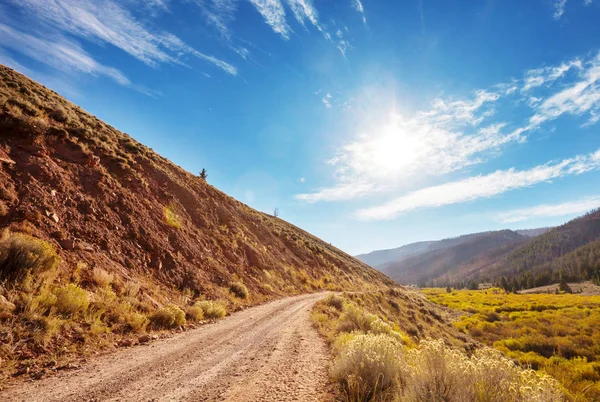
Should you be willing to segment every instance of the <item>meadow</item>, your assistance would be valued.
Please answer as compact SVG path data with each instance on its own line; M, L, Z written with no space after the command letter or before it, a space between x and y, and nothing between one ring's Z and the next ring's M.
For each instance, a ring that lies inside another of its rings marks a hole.
M593 401L600 400L600 296L585 296L574 294L522 294L508 293L499 289L491 289L478 291L466 290L453 290L449 292L445 289L431 288L422 290L430 301L466 313L452 324L460 331L489 346L493 347L524 366L549 374L559 381L569 399L576 401L586 400Z
M565 400L559 384L555 379L543 373L520 367L500 352L488 347L475 347L466 336L447 324L445 313L436 311L436 305L431 310L425 301L411 319L426 330L427 319L432 318L429 327L439 326L449 328L449 332L435 331L431 328L417 335L399 317L411 315L405 299L408 295L390 289L389 293L345 293L341 296L332 295L317 303L313 310L312 318L316 328L328 339L334 358L330 371L331 379L339 385L339 399L348 402L417 402L439 401L450 402L556 402Z

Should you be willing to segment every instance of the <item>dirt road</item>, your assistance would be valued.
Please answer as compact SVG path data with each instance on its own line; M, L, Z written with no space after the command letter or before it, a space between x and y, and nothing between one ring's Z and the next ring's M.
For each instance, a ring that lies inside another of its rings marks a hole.
M21 401L322 401L331 399L326 373L328 354L325 344L310 324L309 316L311 307L324 294L316 294L287 298L236 313L222 321L142 346L138 346L101 357L73 372L60 374L0 392L0 400Z

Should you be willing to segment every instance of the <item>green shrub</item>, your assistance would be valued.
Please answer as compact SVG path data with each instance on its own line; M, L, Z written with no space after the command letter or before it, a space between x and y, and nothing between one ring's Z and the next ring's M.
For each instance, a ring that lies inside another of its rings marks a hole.
M169 206L164 209L164 218L167 225L176 229L179 229L181 226L181 221L179 217L175 211L174 207L170 206Z
M11 233L5 232L0 240L0 280L5 280L10 283L21 284L30 276L36 278L41 272L52 270L57 266L59 257L54 249L49 243L31 236L19 233Z
M218 319L224 317L226 314L226 310L224 306L220 303L213 301L203 301L198 301L193 305L199 307L203 310L204 317L208 319Z
M85 312L89 305L88 294L86 291L75 284L69 284L56 289L54 292L56 299L54 306L58 313L68 316L72 316L80 312Z
M144 314L132 311L124 314L124 320L128 330L134 332L143 332L148 324L149 320Z
M181 326L186 323L185 314L179 307L173 304L168 305L155 311L149 318L152 325L156 328L171 328L177 326Z
M204 310L199 306L196 305L189 307L186 312L186 316L188 320L195 321L201 321L204 317Z
M40 294L32 298L30 302L27 305L27 312L34 315L37 314L41 315L48 314L53 306L54 307L57 301L57 296L47 290L43 290Z
M248 289L247 288L243 283L239 282L233 282L230 286L230 290L233 294L242 299L246 299L248 297L249 293Z

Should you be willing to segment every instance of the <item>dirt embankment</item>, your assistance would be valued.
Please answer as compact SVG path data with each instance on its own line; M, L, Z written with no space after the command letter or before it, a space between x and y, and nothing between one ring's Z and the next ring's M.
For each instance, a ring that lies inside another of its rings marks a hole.
M20 385L0 393L0 400L25 401L99 400L105 401L124 400L231 401L318 401L332 399L332 391L327 381L326 366L329 355L325 344L311 324L309 317L312 305L325 295L315 294L283 299L236 313L223 321L144 346L138 346L102 357L76 371L62 373L42 380Z

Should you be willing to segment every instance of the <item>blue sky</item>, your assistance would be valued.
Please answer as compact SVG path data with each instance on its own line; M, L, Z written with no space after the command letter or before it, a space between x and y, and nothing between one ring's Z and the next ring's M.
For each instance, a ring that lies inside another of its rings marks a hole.
M6 0L0 2L0 61L41 82L190 171L208 170L210 183L251 206L267 212L278 206L282 217L353 254L483 230L530 228L558 224L600 205L600 23L600 0L489 0L456 2L427 0L386 1L372 0Z

